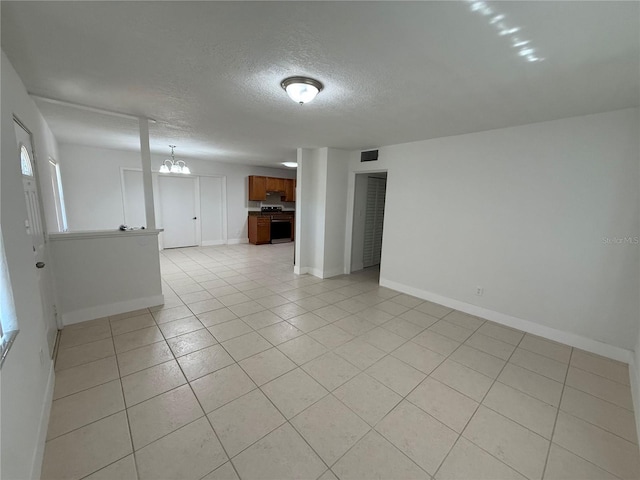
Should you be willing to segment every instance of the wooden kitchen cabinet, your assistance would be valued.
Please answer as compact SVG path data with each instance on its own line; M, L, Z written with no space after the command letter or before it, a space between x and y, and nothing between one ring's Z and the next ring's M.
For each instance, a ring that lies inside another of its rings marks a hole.
M288 202L294 202L295 200L295 180L293 179L285 179L285 195L283 199L283 201Z
M259 176L249 176L249 201L262 201L266 200L267 188L267 177Z
M267 177L267 192L285 192L285 179L272 177Z
M283 201L290 202L295 202L296 194L296 179L256 176L249 176L249 201L265 201L268 193L279 193Z
M271 233L270 231L271 221L270 217L253 216L249 216L248 226L249 242L256 245L270 243L271 239Z

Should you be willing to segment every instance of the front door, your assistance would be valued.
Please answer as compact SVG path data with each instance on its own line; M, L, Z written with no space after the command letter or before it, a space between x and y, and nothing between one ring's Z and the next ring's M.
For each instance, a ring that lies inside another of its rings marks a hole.
M27 213L27 217L24 224L32 243L34 268L37 273L47 339L51 356L53 356L54 347L58 328L53 301L53 295L50 288L51 284L48 271L46 267L48 262L42 211L42 207L39 197L35 159L35 155L30 131L18 120L14 118L14 128L17 142L20 161Z
M197 202L197 179L193 177L161 176L157 179L159 183L162 225L164 229L163 240L164 248L171 248L193 246L198 245L197 234L198 221L196 212Z

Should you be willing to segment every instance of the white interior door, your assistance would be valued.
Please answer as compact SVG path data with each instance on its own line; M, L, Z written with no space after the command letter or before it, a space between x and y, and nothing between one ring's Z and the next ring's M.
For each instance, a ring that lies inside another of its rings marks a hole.
M19 161L21 165L23 184L27 214L25 221L25 227L32 243L34 268L37 274L44 321L50 356L53 354L58 327L56 318L50 279L48 270L45 268L48 262L42 211L39 195L34 151L31 133L21 123L14 119L14 127L18 148L19 158L15 161Z
M384 218L384 213L386 189L386 178L369 177L367 181L367 199L365 219L365 225L363 257L364 268L380 264Z
M159 185L161 216L162 220L164 248L172 248L198 245L197 236L197 177L159 176L158 181Z
M130 227L137 227L146 226L146 219L145 204L142 171L124 170L122 172L123 189L124 211L124 224Z
M200 185L200 211L202 239L202 245L218 245L226 243L225 213L225 198L224 179L221 177L215 177L204 176L199 177Z

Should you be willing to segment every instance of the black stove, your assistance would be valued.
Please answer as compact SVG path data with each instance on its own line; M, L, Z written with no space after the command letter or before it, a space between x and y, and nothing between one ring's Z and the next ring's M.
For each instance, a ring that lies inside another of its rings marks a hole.
M261 212L264 213L278 213L282 212L282 207L280 206L265 206L261 207Z

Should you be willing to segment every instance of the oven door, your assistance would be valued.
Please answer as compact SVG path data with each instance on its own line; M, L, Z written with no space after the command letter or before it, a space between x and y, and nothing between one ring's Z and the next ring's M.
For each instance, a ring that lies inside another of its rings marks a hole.
M271 243L279 243L290 242L292 237L292 223L290 219L271 219Z

